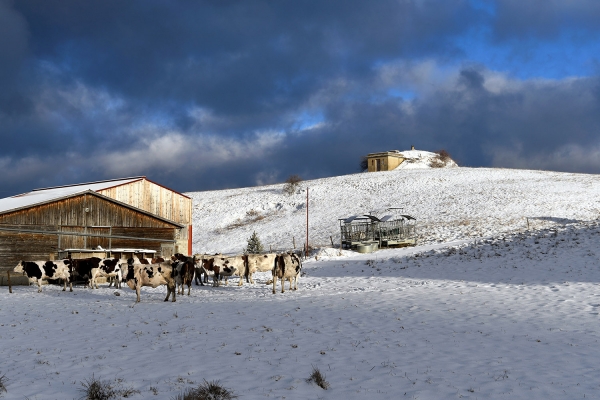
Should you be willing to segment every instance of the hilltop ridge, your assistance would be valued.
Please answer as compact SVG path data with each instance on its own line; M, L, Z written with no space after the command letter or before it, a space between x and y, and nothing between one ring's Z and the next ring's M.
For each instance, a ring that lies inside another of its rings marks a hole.
M193 220L194 237L193 252L241 252L252 232L256 231L266 248L292 249L294 240L299 248L304 241L306 228L306 188L309 187L309 239L312 246L325 246L339 242L339 218L392 207L402 207L404 213L414 216L418 222L419 244L438 243L478 237L488 237L525 230L528 226L532 229L595 219L600 215L600 176L594 175L525 170L456 167L452 168L407 169L371 173L362 173L304 181L293 195L285 195L282 184L225 190L185 193L194 199Z

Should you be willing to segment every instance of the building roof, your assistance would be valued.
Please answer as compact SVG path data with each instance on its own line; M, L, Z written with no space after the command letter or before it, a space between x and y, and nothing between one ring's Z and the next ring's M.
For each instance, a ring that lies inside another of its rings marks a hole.
M35 189L30 192L25 193L6 198L0 199L0 214L19 210L67 198L86 193L92 194L123 206L175 225L182 227L182 225L119 201L103 195L97 192L107 189L135 182L144 179L153 183L144 176L131 177L109 180L46 188ZM171 190L179 194L181 193Z
M85 192L90 190L95 192L113 187L130 183L146 178L143 176L135 177L93 182L64 186L35 189L30 192L25 193L6 198L0 199L0 213L4 213L8 211L25 208L39 204L45 203L54 200Z
M403 154L397 150L389 150L391 151L373 153L369 153L366 158L382 157L389 156L391 157L404 158Z
M20 206L4 210L0 209L0 214L8 213L25 209L32 207L54 202L60 200L82 195L87 194L101 198L105 200L146 215L150 217L178 227L183 229L184 225L178 223L149 212L119 201L101 194L92 190L85 190L58 197L46 199L37 199L41 201L30 204L24 204ZM2 206L2 202L11 198L0 199L0 206Z

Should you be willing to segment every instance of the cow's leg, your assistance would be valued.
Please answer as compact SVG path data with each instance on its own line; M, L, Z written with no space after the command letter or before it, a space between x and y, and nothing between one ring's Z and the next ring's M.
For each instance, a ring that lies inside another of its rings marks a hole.
M137 298L136 302L140 303L140 295L141 287L138 283L138 285L136 285L136 292Z
M42 292L41 279L37 279L36 281L38 286L38 293L41 293Z
M298 273L295 278L295 286L294 290L298 290L298 284L300 276L300 273Z
M285 289L285 283L286 279L287 278L283 277L281 279L281 286L282 288L281 293L284 293L285 292L284 287Z
M243 286L243 282L244 278L243 275L240 275L240 279L238 283L238 286Z
M172 302L175 302L176 300L176 284L174 283L170 283L172 284L167 284L167 295L164 301L167 302L171 293L173 294Z
M277 276L273 276L272 279L272 286L273 284L272 293L275 294L276 292L276 286L277 280Z

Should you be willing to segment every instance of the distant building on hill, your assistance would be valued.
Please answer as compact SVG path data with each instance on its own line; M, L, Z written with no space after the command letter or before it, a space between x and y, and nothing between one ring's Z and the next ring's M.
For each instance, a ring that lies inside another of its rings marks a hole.
M404 155L400 151L396 150L392 150L384 152L373 153L367 154L368 172L387 171L393 170L399 166L405 159ZM411 146L411 150L414 150L414 146Z
M459 166L456 163L445 150L440 150L436 152L432 152L421 150L416 150L412 145L410 150L403 151L393 150L385 152L373 153L367 155L366 159L367 163L366 168L367 172L388 171L396 169L417 169L440 168L450 168ZM365 166L363 162L362 166L363 170Z

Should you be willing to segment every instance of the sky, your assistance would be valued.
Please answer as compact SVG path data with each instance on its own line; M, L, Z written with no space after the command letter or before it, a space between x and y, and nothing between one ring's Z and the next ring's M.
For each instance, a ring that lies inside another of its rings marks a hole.
M360 157L372 152L414 148L431 151L445 149L461 166L538 169L598 174L600 170L600 22L600 3L595 0L505 0L251 1L132 0L128 1L0 0L0 169L0 198L42 187L142 175L180 192L253 186L282 182L293 173L309 179L359 172Z

